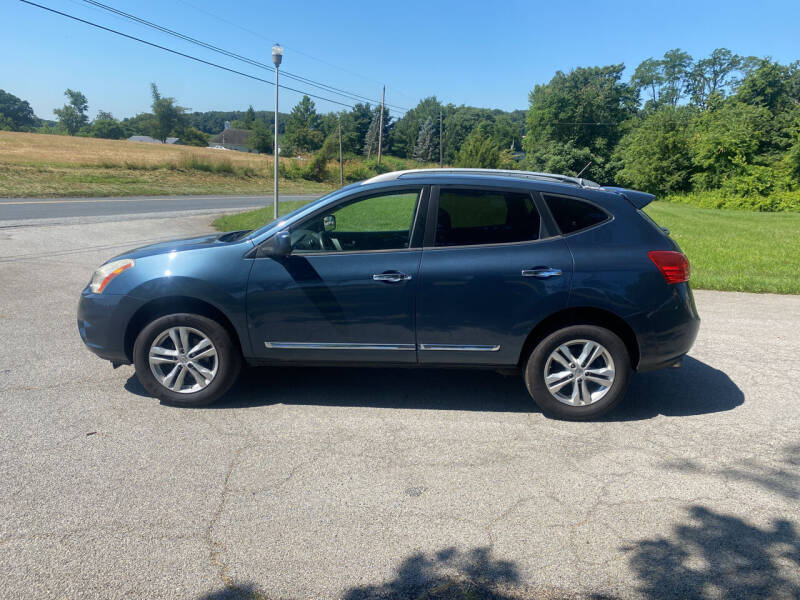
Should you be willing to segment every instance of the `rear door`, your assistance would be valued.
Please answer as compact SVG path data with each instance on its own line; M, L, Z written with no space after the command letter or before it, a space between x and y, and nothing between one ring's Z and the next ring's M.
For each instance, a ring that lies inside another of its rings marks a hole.
M417 307L418 362L430 364L467 364L512 365L517 363L526 337L536 324L551 314L566 307L573 267L572 257L566 244L540 216L545 210L538 194L516 188L434 186L431 191L427 230L420 271Z

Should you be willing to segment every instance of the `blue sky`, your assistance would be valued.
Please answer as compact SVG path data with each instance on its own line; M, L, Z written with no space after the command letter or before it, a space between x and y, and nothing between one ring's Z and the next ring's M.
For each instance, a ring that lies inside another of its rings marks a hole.
M272 41L285 45L284 70L377 99L382 82L387 85L387 102L408 108L431 94L446 102L507 109L526 108L533 84L547 82L556 70L624 62L630 72L642 60L678 46L698 58L720 46L743 55L770 56L785 63L800 59L800 1L678 1L570 2L417 2L337 2L237 0L226 2L203 0L103 0L114 7L245 56L269 63ZM272 109L274 88L168 54L12 0L3 0L0 10L3 33L0 37L0 87L30 102L38 116L53 119L52 108L63 105L65 88L79 89L87 95L92 117L101 108L120 118L150 109L149 82L157 82L163 94L194 110ZM192 54L269 79L274 75L111 15L79 0L34 0L39 3ZM282 91L282 112L300 100L298 94ZM347 102L352 101L299 84L283 82ZM342 108L324 101L316 101L319 111Z

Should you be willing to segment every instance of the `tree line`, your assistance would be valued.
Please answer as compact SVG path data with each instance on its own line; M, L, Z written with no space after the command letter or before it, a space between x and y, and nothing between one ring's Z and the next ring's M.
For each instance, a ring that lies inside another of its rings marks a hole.
M549 82L533 86L527 110L507 111L441 103L436 97L427 97L398 118L388 110L383 110L383 153L424 162L437 162L441 153L445 164L464 167L511 168L570 174L581 173L604 184L615 183L660 194L715 190L738 196L766 196L800 187L800 61L784 65L767 58L745 57L721 48L698 60L680 49L668 50L662 57L643 60L625 81L623 64L576 68L566 73L558 70ZM0 129L30 130L114 138L143 134L164 140L169 134L202 146L230 120L232 127L250 130L249 145L253 151L273 152L273 113L265 110L190 112L173 98L162 97L155 84L151 85L152 110L120 121L102 110L90 123L87 98L80 92L66 89L67 104L55 110L59 122L50 125L37 119L28 103L0 89ZM381 107L362 102L340 112L319 113L310 97L304 96L288 114L278 114L279 140L282 155L318 153L320 162L330 159L341 129L343 152L370 158L378 153Z

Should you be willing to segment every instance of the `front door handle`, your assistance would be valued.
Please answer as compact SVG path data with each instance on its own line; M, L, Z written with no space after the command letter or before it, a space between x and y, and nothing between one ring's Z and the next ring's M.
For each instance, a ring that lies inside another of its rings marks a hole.
M378 281L391 283L395 283L412 279L411 275L399 272L384 272L386 273L375 274L371 277L374 281Z
M523 277L534 277L543 279L562 275L562 270L550 267L538 267L533 269L523 269L521 273Z

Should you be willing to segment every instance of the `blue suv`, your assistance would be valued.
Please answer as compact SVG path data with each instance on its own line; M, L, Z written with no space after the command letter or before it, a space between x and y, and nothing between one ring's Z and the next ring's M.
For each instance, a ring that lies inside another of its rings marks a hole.
M143 387L166 403L184 406L206 405L220 398L235 381L243 365L366 365L519 369L535 402L549 415L576 420L593 418L613 408L623 397L630 373L678 365L694 341L700 324L689 285L689 263L674 241L641 210L654 196L565 176L527 172L468 169L433 169L388 173L342 188L258 229L211 235L153 245L126 252L98 268L79 300L78 329L87 348L116 365L133 363Z

